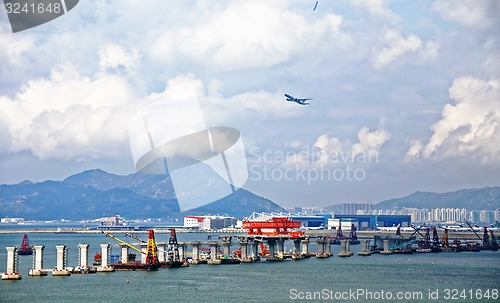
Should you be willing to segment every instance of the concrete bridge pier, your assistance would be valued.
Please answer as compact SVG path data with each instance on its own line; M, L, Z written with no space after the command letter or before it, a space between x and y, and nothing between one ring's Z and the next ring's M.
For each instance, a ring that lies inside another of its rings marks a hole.
M361 240L362 248L358 253L359 256L370 256L371 254L371 252L369 248L369 240Z
M28 273L29 276L47 276L48 272L47 271L43 269L43 252L45 247L41 245L37 245L33 247L34 249L33 261L32 268Z
M101 264L97 269L98 272L114 272L114 267L109 265L110 256L111 254L111 245L109 244L100 244L101 248Z
M219 245L218 242L209 242L209 245L211 250L210 259L207 263L211 265L217 265L221 264L221 260L218 257L218 249Z
M121 245L121 263L125 264L129 263L128 254L129 256L129 247L125 245Z
M310 255L309 250L309 238L306 238L301 241L302 246L302 250L301 252L303 256L308 257Z
M269 256L267 257L273 257L275 256L275 252L276 240L274 239L268 239L267 241L269 248L268 247L269 252Z
M185 243L178 243L179 261L184 262L186 259L186 250L187 244Z
M277 246L278 252L277 250L278 257L283 258L285 253L284 242L285 244L285 239L283 238L279 238L277 241Z
M300 251L301 247L301 243L302 239L300 238L298 238L293 240L293 247L292 256L292 260L299 260L303 259L303 256L302 256Z
M83 269L85 269L89 268L88 263L88 252L89 244L79 244L79 267Z
M329 256L330 255L325 253L326 243L326 238L322 236L318 236L317 240L317 244L318 248L317 249L316 258L328 258Z
M164 243L158 243L157 246L158 261L161 262L165 262L166 260L165 256L166 248L166 244Z
M147 260L147 243L141 243L141 252L142 250L141 257L141 263L145 264Z
M67 276L71 275L70 271L68 270L67 269L67 246L65 245L58 245L56 246L57 256L56 263L56 267L57 268L52 271L52 276Z
M347 240L346 245L346 252L350 254L351 256L355 254L351 251L350 250L350 242L351 241Z
M256 241L252 241L254 242L251 242L252 257L253 261L257 261L261 259L260 258L258 251L259 246L260 242Z
M18 262L18 260L17 247L6 247L7 253L7 269L5 273L2 273L1 278L3 280L18 280L22 279L21 273L17 272Z
M248 245L249 245L248 237L241 237L239 238L240 242L240 249L241 253L240 258L242 262L247 263L248 263L253 261L251 257L249 257Z
M200 257L199 253L199 249L201 245L201 243L199 242L193 242L191 243L192 247L192 257L191 264L195 265L199 264Z
M330 238L326 238L325 236L325 251L324 251L326 255L331 256L333 256L333 253L331 251L331 242Z
M347 246L348 240L340 240L341 249L338 255L340 257L350 257L351 255L351 254L348 250Z
M385 239L384 238L383 243L384 250L380 252L380 254L389 255L387 254L391 254L394 252L391 250L389 250L389 239Z

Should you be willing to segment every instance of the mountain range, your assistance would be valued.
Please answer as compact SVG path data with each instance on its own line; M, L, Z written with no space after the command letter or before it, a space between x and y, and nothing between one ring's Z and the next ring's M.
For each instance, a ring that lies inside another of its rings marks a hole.
M14 185L0 184L0 217L20 217L30 220L54 220L61 219L80 220L114 216L117 213L128 219L153 218L163 218L180 219L185 215L226 214L240 219L248 216L253 212L280 212L285 211L282 207L271 201L243 189L238 190L232 194L212 203L184 212L180 211L170 177L163 175L153 175L138 173L127 175L115 175L99 169L94 169L75 174L61 181L50 181L38 182L24 181ZM491 210L500 209L500 187L487 187L476 189L465 189L446 193L416 192L405 197L386 200L375 204L372 208L384 210L407 208L464 208L468 210ZM192 190L201 195L211 186L218 186L216 180L198 190L194 185ZM334 209L337 205L333 205L325 209Z
M73 175L61 181L47 181L36 183L26 181L12 185L0 185L0 217L20 217L30 220L44 220L65 219L78 220L114 216L116 212L127 219L150 218L181 218L185 215L225 214L239 218L249 216L253 211L260 212L281 212L283 208L269 200L241 188L232 194L212 203L181 213L170 178L164 175L153 175L136 173L124 176L111 174L99 169L94 169Z
M464 189L456 191L443 193L425 192L418 191L405 197L386 200L373 205L375 209L387 210L392 209L401 209L402 207L411 208L429 209L438 208L464 208L468 210L491 210L500 209L500 187L484 187L486 188L470 189Z

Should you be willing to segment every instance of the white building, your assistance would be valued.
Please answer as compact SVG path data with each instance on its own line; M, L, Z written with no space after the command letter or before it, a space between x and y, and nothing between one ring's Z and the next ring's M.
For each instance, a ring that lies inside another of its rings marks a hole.
M236 218L227 216L217 216L219 215L213 216L208 215L204 216L184 216L184 228L189 228L206 230L223 229L221 228L233 227L237 225L238 221Z

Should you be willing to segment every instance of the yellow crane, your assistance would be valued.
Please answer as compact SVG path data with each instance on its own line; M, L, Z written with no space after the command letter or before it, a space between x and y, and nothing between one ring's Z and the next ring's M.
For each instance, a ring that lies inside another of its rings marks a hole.
M109 233L105 232L103 232L106 236L111 238L122 244L127 246L143 254L147 254L146 253L137 248L130 244L114 236Z

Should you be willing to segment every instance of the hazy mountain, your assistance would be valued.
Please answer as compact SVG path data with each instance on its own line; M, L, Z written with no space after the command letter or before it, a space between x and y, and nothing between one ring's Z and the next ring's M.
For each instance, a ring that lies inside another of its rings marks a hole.
M387 200L378 203L374 205L374 209L380 209L384 210L404 207L409 208L420 208L424 209L441 208L464 208L468 210L491 210L500 209L500 187L485 187L487 188L471 189L465 189L452 192L443 193L423 192L416 192L405 197Z
M48 181L37 183L26 181L12 185L0 185L0 217L22 217L26 219L48 220L65 218L76 220L97 218L107 216L112 216L116 213L129 219L143 218L174 217L181 217L185 214L180 212L169 177L164 175L150 175L138 173L125 176L111 174L101 170L97 169L82 172L69 177L62 181ZM241 218L249 215L254 211L284 211L281 207L270 201L245 190L241 189L231 195L207 205L187 212L189 214L227 214ZM207 191L206 186L199 191ZM214 184L221 181L213 181Z

